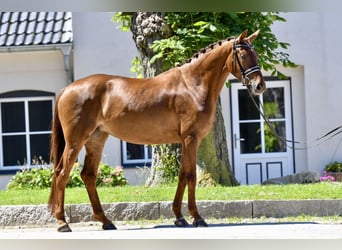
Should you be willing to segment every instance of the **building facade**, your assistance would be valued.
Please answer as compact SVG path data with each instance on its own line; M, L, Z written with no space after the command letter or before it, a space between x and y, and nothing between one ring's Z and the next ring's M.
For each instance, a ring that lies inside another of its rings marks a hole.
M63 87L72 81L72 17L71 13L52 13L4 12L0 14L0 106L0 183L4 186L13 173L24 166L41 163L49 161L49 148L50 126L53 110L55 95Z

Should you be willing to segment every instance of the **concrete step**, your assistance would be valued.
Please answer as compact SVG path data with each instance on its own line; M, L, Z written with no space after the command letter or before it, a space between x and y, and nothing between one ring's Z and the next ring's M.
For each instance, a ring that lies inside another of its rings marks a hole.
M218 219L234 217L245 218L270 217L279 218L291 216L299 216L303 215L316 216L337 216L342 215L342 200L257 200L253 201L250 200L246 201L198 201L197 203L199 212L203 218L213 218ZM121 202L102 205L106 215L113 221L136 220L142 219L149 220L155 220L161 218L174 218L172 210L172 202L168 201L160 202ZM0 225L5 226L36 225L43 225L55 223L55 219L50 214L46 205L27 205L23 206L0 206ZM92 209L89 204L65 205L67 220L71 223L87 222L93 220L92 213ZM187 208L187 203L183 202L183 214L188 217Z

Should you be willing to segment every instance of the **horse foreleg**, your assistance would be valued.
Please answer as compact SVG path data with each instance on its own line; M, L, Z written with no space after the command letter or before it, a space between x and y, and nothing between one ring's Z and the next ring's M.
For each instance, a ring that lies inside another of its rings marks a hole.
M191 165L191 169L187 176L188 192L188 206L189 212L192 216L194 218L193 225L196 227L205 227L209 226L207 224L202 218L199 214L197 209L195 193L196 193L196 163L193 165Z
M101 158L103 147L105 142L108 137L108 134L100 132L97 129L85 145L86 149L86 155L85 159L84 166L81 173L81 177L85 184L88 194L92 206L95 219L103 223L102 229L106 230L112 230L117 228L114 225L105 215L102 207L100 201L96 187L97 176L98 168Z
M194 218L193 226L208 226L198 213L195 194L196 190L196 167L197 151L199 146L199 142L198 138L191 136L187 136L182 145L182 155L181 168L179 176L179 180L177 189L173 205L173 210L176 216L175 226L187 226L188 224L183 217L181 213L181 207L185 186L188 185L188 207L190 215Z
M176 192L173 203L173 211L176 217L175 224L178 227L186 227L189 225L187 221L184 218L181 212L182 204L183 197L186 184L185 172L184 171L183 164L182 164L180 169L179 176L178 184Z

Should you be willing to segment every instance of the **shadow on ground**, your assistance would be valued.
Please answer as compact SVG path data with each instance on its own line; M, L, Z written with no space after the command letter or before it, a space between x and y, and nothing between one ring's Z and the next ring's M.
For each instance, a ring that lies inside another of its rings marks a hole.
M316 224L320 224L316 222L264 222L262 223L217 223L209 224L209 228L212 227L233 227L252 226L264 226L283 225L299 225L312 224L310 225ZM176 226L172 224L165 224L161 225L158 225L150 227L135 228L131 228L128 230L138 230L149 229L147 230L155 229L174 228L176 228ZM190 225L187 227L182 227L185 229L191 229L195 228L194 226Z

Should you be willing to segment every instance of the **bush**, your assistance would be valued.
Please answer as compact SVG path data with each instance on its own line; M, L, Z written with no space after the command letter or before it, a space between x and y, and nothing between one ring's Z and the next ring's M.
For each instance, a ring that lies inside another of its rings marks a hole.
M335 161L335 162L330 163L325 166L324 170L327 172L342 172L342 163L340 162Z
M9 189L15 189L36 188L46 188L51 186L52 179L53 175L53 170L50 168L43 167L45 168L38 167L40 168L23 169L15 174L9 183L7 187Z
M9 189L25 189L48 188L51 186L53 175L53 168L45 166L38 166L40 167L30 168L31 169L24 168L20 171L16 173L9 183L7 187ZM97 186L121 186L127 184L127 180L124 176L123 169L119 166L114 168L108 165L109 164L100 163L97 178ZM71 171L67 187L84 187L84 184L81 178L80 174L82 169L82 164L76 163Z
M106 164L102 163L99 166L98 174L97 179L97 186L122 186L127 184L127 180L124 176L123 168L120 166L118 166L114 168Z

